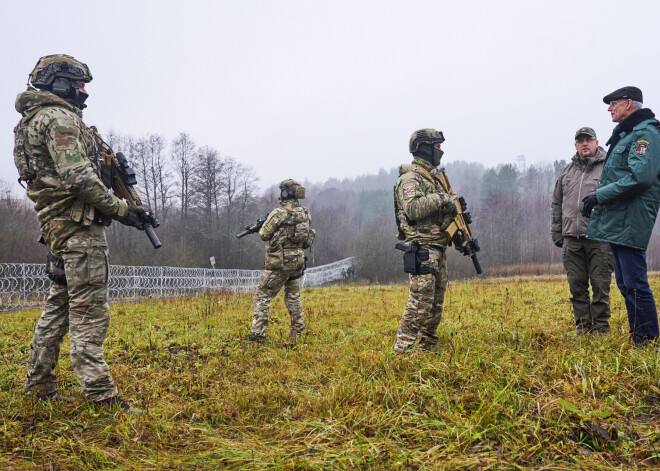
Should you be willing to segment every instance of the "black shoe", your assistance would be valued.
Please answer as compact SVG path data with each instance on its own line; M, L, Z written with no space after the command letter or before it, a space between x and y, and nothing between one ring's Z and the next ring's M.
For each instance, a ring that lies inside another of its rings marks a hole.
M120 397L116 395L109 398L94 402L97 404L102 405L108 407L117 407L121 409L124 413L142 415L146 414L146 411L138 409L132 407Z
M251 333L248 339L250 342L263 343L265 342L265 336L260 336L252 334Z
M632 338L628 341L630 342L636 347L645 347L651 345L658 346L657 339L653 338Z
M594 334L599 335L605 335L609 333L610 332L610 328L608 327L606 328L593 328L591 332Z

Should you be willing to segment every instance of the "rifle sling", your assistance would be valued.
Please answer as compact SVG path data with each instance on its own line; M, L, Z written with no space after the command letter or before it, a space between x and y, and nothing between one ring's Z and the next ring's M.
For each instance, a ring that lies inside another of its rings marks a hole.
M439 179L435 178L432 174L422 167L418 165L413 163L412 166L415 172L422 175L428 179L432 183L436 186L439 186L445 193L449 194L448 189L443 186Z

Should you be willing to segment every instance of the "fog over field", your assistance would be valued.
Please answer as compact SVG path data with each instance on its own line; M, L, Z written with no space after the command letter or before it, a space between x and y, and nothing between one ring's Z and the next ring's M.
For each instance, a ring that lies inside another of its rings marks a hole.
M105 134L112 130L123 135L161 134L168 142L187 131L199 145L211 147L253 169L260 191L287 177L320 182L329 177L342 178L388 170L408 160L407 143L412 130L433 126L444 131L446 160L466 160L490 166L520 162L517 156L524 155L528 164L569 158L573 150L572 136L578 127L593 126L604 143L613 128L601 97L618 87L635 84L644 91L646 105L660 110L660 65L657 59L657 21L660 3L646 0L623 4L613 0L533 2L505 0L500 2L374 1L305 2L292 0L272 1L137 1L89 2L74 8L54 8L52 2L36 1L3 3L0 36L4 46L0 98L4 110L0 115L0 146L6 150L0 170L11 181L15 172L11 159L12 133L19 116L12 107L17 93L24 90L27 77L40 55L69 53L89 64L94 75L84 119Z

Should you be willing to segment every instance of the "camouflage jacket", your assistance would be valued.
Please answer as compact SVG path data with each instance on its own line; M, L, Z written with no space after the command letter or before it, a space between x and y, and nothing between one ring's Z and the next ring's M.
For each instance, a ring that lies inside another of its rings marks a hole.
M415 170L415 166L420 167L431 173L434 169L431 164L420 158L415 157L412 164L405 164L400 166L399 171L400 176L394 188L395 215L399 232L399 237L407 242L414 240L422 244L447 246L449 242L441 229L441 225L444 217L444 207L451 198L439 188L421 172Z
M261 239L267 241L265 269L302 269L304 265L304 250L312 245L316 232L310 228L311 218L309 211L296 200L286 200L281 202L281 206L271 211L259 232Z
M68 217L85 225L91 224L94 219L94 207L106 215L123 215L126 211L126 204L115 196L102 182L98 175L94 162L96 151L96 145L90 130L82 121L82 112L59 97L47 91L29 89L17 96L15 108L23 117L15 129L15 143L14 154L27 160L35 176L28 182L27 195L33 202L42 226L55 217Z

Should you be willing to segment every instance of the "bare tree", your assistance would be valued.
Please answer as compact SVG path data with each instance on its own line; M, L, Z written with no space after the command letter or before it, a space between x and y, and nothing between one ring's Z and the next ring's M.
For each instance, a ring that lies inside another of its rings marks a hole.
M137 191L143 201L149 206L153 208L152 195L152 188L149 183L148 170L148 147L147 142L148 138L142 137L137 140L131 139L127 142L127 150L128 158L135 172L138 183Z
M165 154L166 143L164 138L159 135L151 134L137 140L128 148L129 154L140 183L138 188L144 203L148 206L158 215L162 222L166 220L169 209L169 203L173 196L173 179L167 165L168 163Z
M218 151L207 146L198 149L194 162L191 178L192 190L195 196L194 205L201 220L199 226L204 237L212 239L217 237L217 228L220 217L220 193L223 189L221 175L223 164L220 158Z
M119 152L123 152L123 144L124 138L113 130L111 129L106 133L101 135L105 142L112 148L115 153Z
M5 262L44 262L46 251L45 246L36 242L39 232L39 224L31 201L25 198L19 199L13 195L9 185L0 179L0 221L3 221L0 225L0 261Z
M253 200L253 196L256 192L256 179L251 168L245 166L232 157L224 157L222 161L222 166L220 171L221 185L220 199L223 214L218 233L222 236L223 242L220 247L220 256L229 263L236 262L240 256L236 247L238 245L234 235L240 226L239 218L245 211L247 207Z
M167 161L165 154L166 141L163 137L159 135L152 134L148 136L147 144L148 170L147 174L148 178L147 182L152 187L153 201L152 209L157 213L163 222L166 219L168 210L168 203L171 198L172 182L172 178L167 168Z
M179 190L180 215L182 220L187 220L190 207L190 197L192 192L190 183L193 169L193 162L195 155L196 146L189 134L182 132L172 143L171 161L176 169L178 181L177 183Z

